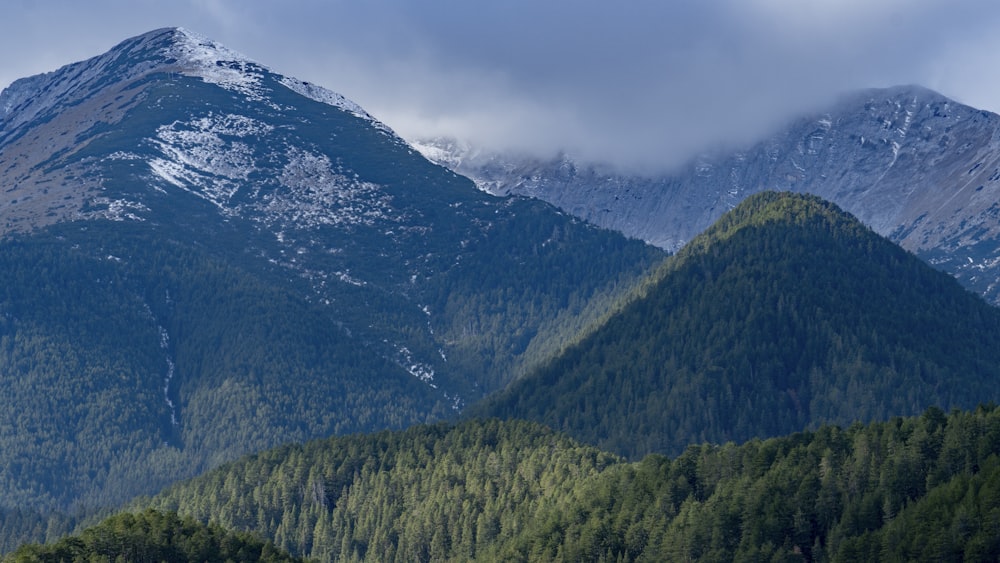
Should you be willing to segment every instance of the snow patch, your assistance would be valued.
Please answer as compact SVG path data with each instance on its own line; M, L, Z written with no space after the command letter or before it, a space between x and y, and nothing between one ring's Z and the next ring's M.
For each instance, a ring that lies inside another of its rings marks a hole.
M238 93L251 100L262 101L267 100L266 91L262 84L262 78L266 69L243 55L205 37L185 29L177 28L179 38L167 51L166 55L185 62L193 68L186 75L198 77L207 82Z
M361 106L337 93L317 85L294 78L282 76L279 82L291 90L303 96L318 102L333 106L368 120L374 120Z
M391 196L383 192L378 185L351 177L334 169L329 157L291 146L286 152L287 162L277 180L283 189L264 195L256 206L268 218L266 222L285 221L302 226L315 227L321 225L355 226L360 225L373 226L378 220L401 221L406 217L394 216Z
M451 407L453 411L459 412L463 409L465 405L465 401L461 397L457 395L453 397L446 392L444 394L445 399L452 402Z
M438 388L433 382L435 373L431 366L414 360L412 352L405 346L395 345L397 353L397 363L413 376L432 387L432 388Z
M211 114L185 122L178 121L158 127L155 138L150 140L163 156L148 160L149 166L156 175L175 186L195 194L225 210L231 199L256 168L253 148L241 139L262 137L273 131L273 127L257 120L234 114Z
M163 392L165 401L170 411L171 424L176 427L179 423L177 417L176 407L170 397L170 384L175 372L175 365L169 353L169 344L170 340L169 335L166 329L161 326L159 327L160 339L160 348L166 352L167 371L164 380Z
M138 221L144 221L145 219L135 213L150 211L148 207L141 203L131 201L124 199L112 199L105 197L95 197L90 202L92 206L103 207L104 209L94 214L95 216L114 221L123 221L127 220Z
M411 141L410 145L428 160L432 162L453 167L460 164L460 160L456 158L453 153L444 148L421 142Z
M340 271L336 271L332 273L342 282L359 287L363 287L368 284L362 280L352 277L349 273Z

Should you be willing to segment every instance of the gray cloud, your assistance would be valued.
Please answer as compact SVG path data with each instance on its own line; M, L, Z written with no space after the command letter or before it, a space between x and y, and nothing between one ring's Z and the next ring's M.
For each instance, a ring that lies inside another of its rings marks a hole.
M1000 4L990 0L697 0L607 2L567 0L489 2L381 0L196 1L174 2L97 0L90 2L23 2L7 7L0 28L0 47L7 56L0 74L0 84L102 52L124 38L161 26L181 25L207 35L281 72L318 83L349 96L406 137L449 134L492 148L518 148L547 155L565 149L586 158L645 169L670 166L715 143L747 143L797 113L823 105L847 89L918 82L965 103L993 111L1000 111L1000 80L994 70L1000 54Z

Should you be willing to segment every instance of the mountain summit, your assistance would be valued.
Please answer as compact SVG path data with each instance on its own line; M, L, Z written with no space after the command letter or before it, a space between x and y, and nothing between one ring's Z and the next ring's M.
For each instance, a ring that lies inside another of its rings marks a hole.
M271 224L290 220L301 223L301 214L310 212L312 221L368 222L391 212L372 185L338 171L326 156L287 139L293 123L307 128L311 102L327 104L363 122L399 148L406 145L386 127L340 95L311 84L277 74L220 45L183 29L161 29L127 40L105 54L49 73L16 81L0 95L0 181L8 195L0 212L0 230L24 230L63 220L82 218L147 219L157 198L135 191L133 180L140 179L161 195L168 186L189 191L230 215L254 215L257 220ZM283 165L284 176L246 188L251 177ZM192 88L210 94L200 110L183 106L194 94ZM324 191L313 185L311 194L302 194L301 178L307 174L320 178ZM255 146L265 140L276 145L265 162ZM148 121L135 123L135 112L142 111ZM279 185L288 190L279 194L265 188ZM137 160L147 165L136 170ZM126 194L121 184L130 184Z

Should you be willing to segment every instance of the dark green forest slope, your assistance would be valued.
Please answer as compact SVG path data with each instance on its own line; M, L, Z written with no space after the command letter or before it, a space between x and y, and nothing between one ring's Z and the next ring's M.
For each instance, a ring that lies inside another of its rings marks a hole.
M66 517L50 513L83 514L121 503L250 452L316 437L402 427L453 416L459 398L471 400L499 385L521 364L539 361L634 282L661 254L641 243L592 229L532 202L510 200L511 214L497 219L491 234L469 239L468 249L433 278L407 282L406 293L387 287L342 283L317 295L310 280L247 250L266 238L236 226L217 230L209 243L197 234L157 225L104 222L68 223L4 240L0 246L0 422L0 514L6 520L0 544L50 538L63 529ZM421 380L412 360L384 342L396 337L408 355L444 357L432 380ZM510 230L525 234L510 245L498 239ZM436 312L432 317L415 306L421 302ZM600 261L586 258L600 250L608 253Z
M974 411L946 413L933 407L920 416L850 427L822 426L815 431L738 444L691 446L675 459L654 455L632 464L534 424L516 421L469 421L456 425L419 426L404 431L338 438L282 447L234 462L135 505L138 510L152 507L259 534L292 553L332 561L656 561L679 560L731 561L988 560L1000 557L1000 408L984 406Z
M471 410L467 414L536 420L605 449L636 457L651 452L678 454L688 443L737 441L784 434L828 422L845 424L919 413L929 406L971 408L981 401L1000 399L1000 312L900 248L877 235L834 206L811 196L766 193L751 197L671 259L639 297L595 331L542 369L514 383L507 391Z
M158 238L140 230L106 229L92 222L84 238L65 231L0 244L0 370L3 393L0 397L0 488L5 507L46 508L109 506L251 451L309 437L406 425L443 415L447 408L433 390L384 358L369 353L337 325L335 318L266 278L217 259L201 249Z
M217 526L206 526L190 518L180 519L176 514L148 511L137 514L126 513L109 518L100 524L73 536L64 538L51 545L25 545L3 559L10 563L87 561L170 562L216 562L235 561L248 563L265 562L293 562L302 560L279 551L269 542L264 542L248 534L229 532Z

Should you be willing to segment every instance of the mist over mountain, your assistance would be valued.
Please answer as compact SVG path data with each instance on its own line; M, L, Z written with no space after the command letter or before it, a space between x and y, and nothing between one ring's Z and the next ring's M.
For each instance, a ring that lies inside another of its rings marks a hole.
M958 279L993 303L1000 301L1000 116L957 103L918 85L852 92L825 111L799 118L766 139L737 151L721 151L694 159L672 174L650 177L617 174L565 157L550 162L488 153L452 140L418 141L417 146L430 158L474 179L483 190L498 194L519 194L540 198L592 223L617 230L669 250L677 250L747 196L767 189L815 194L838 205L875 230Z

